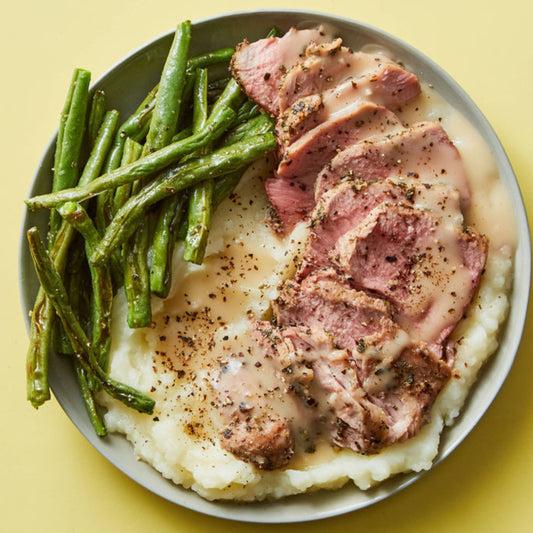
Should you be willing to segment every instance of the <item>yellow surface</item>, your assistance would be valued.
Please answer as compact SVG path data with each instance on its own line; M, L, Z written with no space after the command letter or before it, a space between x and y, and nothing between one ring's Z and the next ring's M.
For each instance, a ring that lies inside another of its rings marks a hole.
M274 527L231 522L200 515L164 501L136 484L101 457L78 432L54 400L35 412L25 400L24 363L27 339L19 302L17 252L24 198L43 149L54 130L73 67L86 67L96 78L127 53L188 17L193 20L225 11L270 7L288 7L288 3L235 0L191 2L152 0L61 0L31 1L21 0L3 5L0 27L1 53L1 179L3 256L0 262L2 297L0 325L2 338L0 401L0 532L184 532L262 532ZM309 524L276 526L279 532L317 531L438 532L533 531L533 380L533 319L530 315L517 360L499 396L475 430L450 457L414 485L383 502L348 515ZM300 0L291 2L290 7L328 11L373 24L401 38L423 51L451 74L481 108L499 136L515 169L530 216L533 209L533 49L532 30L533 10L528 0L485 1L373 0L367 2Z

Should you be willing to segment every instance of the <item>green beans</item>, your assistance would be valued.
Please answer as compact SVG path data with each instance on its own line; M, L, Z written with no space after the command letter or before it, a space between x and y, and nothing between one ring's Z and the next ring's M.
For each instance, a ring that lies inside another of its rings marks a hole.
M150 273L146 255L148 249L149 239L149 226L142 222L137 229L136 233L128 241L124 242L123 254L124 268L124 285L126 297L128 304L127 323L130 328L148 327L151 323L151 305L150 282ZM92 257L95 257L95 250Z
M154 229L150 251L150 290L160 297L165 298L169 293L171 282L172 257L176 238L175 234L181 222L184 209L186 203L183 196L173 195L163 200L159 209ZM198 69L195 77L196 81L194 93L195 105L193 109L193 117L192 132L197 133L204 127L207 121L207 105L205 97L207 90L207 69ZM198 94L200 94L202 103L199 104ZM193 153L185 157L194 157Z
M121 166L127 165L139 159L142 153L142 145L130 138L126 138L121 162ZM114 194L113 209L113 213L116 213L129 197L131 193L131 184L126 184L117 188Z
M91 75L88 71L76 68L68 93L60 121L54 164L52 191L58 191L72 187L76 184L78 177L78 170L79 158L84 135L84 127L89 97L88 92ZM50 227L48 235L49 248L52 246L61 221L57 213L53 210L50 215Z
M27 376L27 397L34 407L38 407L50 398L48 379L48 363L54 317L54 312L43 291L39 290L33 307L30 329L30 342L26 358ZM110 146L118 119L118 112L109 112L105 117L92 151L80 179L82 185L90 182L100 172ZM73 229L66 223L62 223L56 232L50 247L51 256L57 269L63 274L69 249L73 236Z
M105 173L109 173L121 166L124 148L127 139L131 139L138 142L143 142L150 125L155 104L155 99L157 94L158 86L156 86L146 97L136 110L122 125L117 133L106 164L105 169Z
M88 124L87 133L90 145L94 144L98 135L98 132L103 121L107 108L105 92L100 89L95 91L92 101Z
M218 108L227 106L233 109L238 110L241 105L243 104L246 99L246 97L235 80L231 79L226 86L226 87L219 98L215 103L211 112L214 113Z
M195 76L196 69L204 68L216 64L229 62L233 54L234 50L233 48L224 48L216 51L200 55L189 59L184 83L183 96L185 102L189 102L193 91ZM186 113L186 111L182 106L180 120L183 120Z
M155 105L158 88L158 85L153 88L136 110L120 128L120 133L122 137L128 137L138 142L144 141L146 135L150 126Z
M208 101L211 103L217 100L220 96L227 84L230 78L223 78L221 79L212 81L208 85L208 89L207 93Z
M73 95L77 84L77 80L80 73L80 69L75 69L73 73L71 81L60 117L54 157L54 168L53 166L54 179L57 181L61 164L61 158L63 146L63 140L65 132L65 126L69 116Z
M185 155L215 140L222 135L235 118L235 112L229 107L222 105L213 110L205 127L202 131L183 140L178 141L170 145L144 157L135 162L115 170L96 179L87 185L38 196L26 200L26 205L33 211L43 208L52 208L66 201L83 201L107 190L114 189L120 186L154 174L177 162Z
M88 89L91 75L87 70L77 69L73 84L72 95L67 97L70 104L67 112L63 114L61 121L62 129L57 149L58 153L56 157L54 171L53 190L60 190L74 186L78 178L78 163L83 137L85 120L88 103Z
M138 141L143 141L150 126L158 90L158 86L155 86L150 92L136 110L122 125L117 133L105 166L105 173L109 173L126 164L123 156L127 139ZM110 191L106 191L97 199L96 216L96 222L100 231L104 230L106 224L111 218L116 210L115 205L114 194ZM131 186L128 184L120 194L124 195L124 190L128 190ZM133 162L137 157L129 162Z
M263 135L254 136L242 142L223 148L185 164L174 166L162 173L137 195L129 199L120 210L111 222L98 246L94 251L91 260L96 264L107 259L111 253L129 237L143 218L148 208L163 199L206 179L210 179L227 174L245 166L274 149L276 144L275 137L271 132Z
M195 133L200 132L207 122L208 116L207 91L208 85L208 74L207 69L198 69L196 73L194 89L194 96L193 100L194 104L193 109L193 115L192 128Z
M78 185L83 186L91 182L100 175L110 149L118 125L119 113L115 110L106 112L97 137L88 160L84 168Z
M229 62L234 52L234 48L230 48L228 47L196 56L189 59L187 66L187 71L193 72L197 69L207 67L214 64L220 63Z
M184 260L197 264L202 264L207 243L209 229L211 224L213 187L213 182L210 180L201 183L197 186L193 188L189 203L188 220L188 229L185 240L184 254L183 255Z
M222 141L225 146L243 140L248 136L252 135L256 135L272 131L274 124L272 117L266 114L262 114L250 119L246 122L240 124L231 130L223 137Z
M188 127L179 132L173 137L172 141L173 143L187 138L193 135L193 133L192 128Z
M152 119L142 153L143 156L165 147L172 142L172 138L176 132L182 102L191 32L191 24L189 20L178 25L172 44L163 69L156 98ZM128 306L128 325L132 328L145 327L151 325L151 308L150 269L148 263L149 242L151 230L148 220L143 220L139 225L135 233L125 242L123 251L125 280L125 289ZM132 186L132 194L138 193L148 181L146 177L135 182Z
M69 295L71 306L83 327L86 332L90 332L91 328L90 319L90 311L92 291L84 240L79 234L75 234L70 245L68 252L68 259L62 276ZM74 355L73 349L60 320L54 320L54 349L58 354L65 355ZM65 225L75 233L70 224Z
M212 199L213 209L215 209L219 206L221 202L231 195L235 188L238 184L243 174L243 170L242 169L229 173L216 180L214 183Z
M153 232L152 243L150 250L150 288L153 293L162 298L166 298L169 292L172 280L172 262L174 247L177 237L177 233L184 215L188 198L182 194L177 194L164 199L161 206L159 216Z
M111 323L111 311L113 299L113 287L110 269L108 264L96 265L89 263L92 283L92 303L91 307L92 343L99 365L103 370L107 370L111 339L110 333ZM58 211L65 220L81 233L85 240L87 257L89 257L100 239L100 235L87 213L79 203L68 202L59 207ZM114 264L115 270L121 266ZM112 256L111 261L116 257Z
M206 180L193 187L190 196L188 214L188 230L185 239L184 251L183 256L184 260L198 264L203 262L211 220L211 213L213 189L213 184L212 180ZM193 130L199 130L204 126L207 119L207 70L198 70L197 72L194 95L195 104L193 110Z
M182 101L189 46L191 35L191 24L189 20L178 25L170 51L163 69L155 104L151 125L147 135L144 153L149 153L169 145L176 131Z
M237 124L247 121L256 116L261 112L260 106L251 100L246 100L243 104L239 109L237 114L236 121Z
M85 372L92 374L98 379L106 392L113 397L126 405L144 413L152 414L155 402L151 399L133 388L116 381L109 377L99 366L92 348L92 345L76 317L70 305L67 293L63 284L61 277L54 266L39 235L38 229L34 227L27 231L28 240L37 275L44 291L52 303L57 314L61 320L72 344L78 361Z
M281 37L283 36L283 32L281 32L276 26L272 27L270 31L268 32L267 37Z
M95 432L98 436L103 437L107 435L107 429L101 415L98 410L95 402L93 394L88 381L86 372L80 363L76 359L75 366L76 375L84 404L90 420L95 430Z

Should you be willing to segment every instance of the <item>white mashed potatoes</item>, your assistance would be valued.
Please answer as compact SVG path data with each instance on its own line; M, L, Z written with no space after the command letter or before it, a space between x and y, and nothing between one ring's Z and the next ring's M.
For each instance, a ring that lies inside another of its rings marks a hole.
M474 203L467 221L488 234L491 246L480 289L465 318L452 335L459 342L453 377L434 403L431 420L416 437L388 448L376 455L364 456L348 450L335 450L324 444L313 454L296 454L286 468L273 471L262 471L221 449L212 382L228 354L246 350L252 341L247 331L247 316L259 318L265 314L281 280L293 274L295 264L305 244L306 231L303 223L284 241L274 236L266 222L267 203L260 178L268 169L259 163L246 174L232 198L225 201L216 212L205 261L201 267L180 261L181 248L177 250L172 290L167 300L153 299L153 328L130 330L126 323L126 303L122 292L117 296L114 307L111 376L148 394L157 402L153 416L136 413L106 395L98 398L107 409L105 420L109 430L123 433L132 443L138 457L154 466L165 477L210 499L254 500L280 497L319 488L336 488L351 480L363 490L397 473L429 469L438 452L441 431L457 417L480 368L498 346L498 332L507 315L511 280L513 241L508 242L509 228L492 227L483 218L483 212L492 212L487 203L495 209L508 209L501 203L502 190L488 152L471 127L448 109L439 108L439 100L432 96L427 108L414 111L411 120L444 118L441 122L460 150L471 175ZM482 159L488 163L479 165L481 150Z

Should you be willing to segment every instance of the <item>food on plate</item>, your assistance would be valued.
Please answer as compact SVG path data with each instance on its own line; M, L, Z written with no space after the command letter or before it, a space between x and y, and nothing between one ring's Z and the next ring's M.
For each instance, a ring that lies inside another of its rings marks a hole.
M437 454L441 430L456 418L480 368L497 347L499 330L507 315L515 239L513 232L496 232L482 209L508 216L505 193L489 152L473 127L400 61L377 47L354 50L322 26L239 43L230 61L232 77L219 97L207 108L205 75L191 75L191 63L179 45L184 90L196 79L191 116L159 147L138 149L137 160L73 189L60 190L28 200L29 207L53 207L75 227L84 212L77 203L106 191L136 183L140 185L101 227L98 239L92 229L79 229L86 239L85 252L92 273L111 277L114 261L129 262L129 253L150 239L151 218L159 216L171 225L176 245L161 255L174 258L170 284L151 292L149 323L131 320L131 284L115 292L110 323L109 369L92 376L98 353L77 356L89 396L88 409L104 429L126 434L138 455L168 478L210 499L258 500L341 486L350 480L363 490L397 473L428 469ZM108 384L137 398L132 410ZM147 125L137 143L153 138ZM175 216L189 203L188 217ZM165 207L155 216L154 206Z

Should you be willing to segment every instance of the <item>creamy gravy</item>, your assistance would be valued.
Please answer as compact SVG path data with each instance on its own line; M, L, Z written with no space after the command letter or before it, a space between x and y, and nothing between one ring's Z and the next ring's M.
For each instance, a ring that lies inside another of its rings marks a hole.
M280 111L284 112L301 97L311 94L327 93L328 89L342 83L348 79L366 75L370 73L378 66L391 60L382 55L374 55L352 51L344 47L338 47L339 41L335 41L334 53L331 52L329 47L322 51L320 46L311 46L309 50L312 54L305 59L301 67L296 67L281 81L280 90ZM333 99L329 99L332 106L328 111L332 113L336 112L336 107Z
M512 256L516 250L518 234L512 203L503 183L500 179L496 164L488 147L474 127L460 113L453 113L448 120L447 130L462 156L474 193L472 204L466 215L466 222L472 225L479 231L489 236L491 249L501 251Z
M407 126L425 120L434 121L442 126L460 153L467 173L473 199L471 205L464 214L466 223L473 226L480 232L490 237L489 244L491 250L501 250L506 256L511 257L516 249L518 236L516 222L511 201L503 183L500 179L496 163L487 145L478 131L467 119L444 100L435 89L420 79L422 94L417 100L403 109L398 115ZM362 47L362 51L387 57L393 57L390 51L379 45L369 44Z
M291 383L282 360L270 356L253 342L250 346L249 337L244 331L242 336L234 339L235 343L232 351L224 361L220 372L213 381L213 385L221 411L226 411L224 416L228 419L236 415L246 414L253 409L253 418L258 421L269 420L288 420L299 449L309 449L316 441L316 433L309 423L309 416L304 406L292 389Z
M398 114L404 123L410 125L423 120L430 120L436 122L442 126L460 153L467 174L472 196L471 204L464 212L465 222L489 237L489 246L492 251L499 250L509 256L513 254L517 244L517 227L510 198L500 178L496 164L488 147L477 130L457 111L453 108L432 88L422 82L423 93L417 101L407 106Z
M293 45L290 48L286 47L281 47L281 63L286 70L294 65L294 49L296 49L300 55L304 55L306 49L310 42L320 43L329 41L331 38L331 34L322 26L318 28L295 31L292 27L287 33ZM279 48L277 48L275 53L279 53Z
M190 404L188 416L180 421L185 428L196 427L196 438L217 438L219 420L214 406L220 402L220 376L224 376L224 387L228 390L227 401L221 400L227 406L253 400L249 397L254 385L259 385L258 390L266 393L263 408L282 410L292 409L291 402L285 399L286 390L277 383L279 369L269 361L264 361L250 335L248 327L249 316L260 317L268 315L270 302L276 296L279 281L293 273L303 249L305 234L302 225L285 241L273 236L266 220L267 203L260 175L265 176L269 171L269 164L257 164L249 170L242 186L219 209L216 214L205 259L201 267L176 260L175 278L186 280L174 284L167 300L154 300L153 327L149 336L155 340L154 371L175 376L169 383L160 384L169 391L165 399ZM200 413L196 405L201 397L202 408ZM262 361L261 369L255 366L256 361ZM229 233L233 239L223 237ZM204 428L203 434L198 428Z
M400 299L401 305L397 320L400 326L407 330L412 340L430 343L439 339L441 333L454 325L458 321L469 302L471 293L469 288L472 281L472 275L464 264L464 253L457 238L456 227L450 227L449 222L441 223L440 217L428 215L421 216L410 213L410 209L404 208L401 223L410 225L406 230L406 235L412 225L410 217L414 217L413 222L424 228L421 235L414 237L414 249L417 253L416 263L412 264L412 257L398 257L397 261L388 264L383 260L375 267L376 282L365 274L367 288L376 291L392 301L396 301L397 291L405 295ZM359 226L342 235L336 245L340 256L345 249L353 250L361 232ZM372 226L379 224L379 220L395 217L389 206L381 205L372 210L363 224ZM345 272L353 272L356 280L357 266L351 265L351 257L345 257L339 263ZM409 270L408 285L405 290L401 287L407 271ZM382 287L383 277L388 279L388 286ZM361 256L367 256L362 249ZM376 232L380 233L379 226Z

